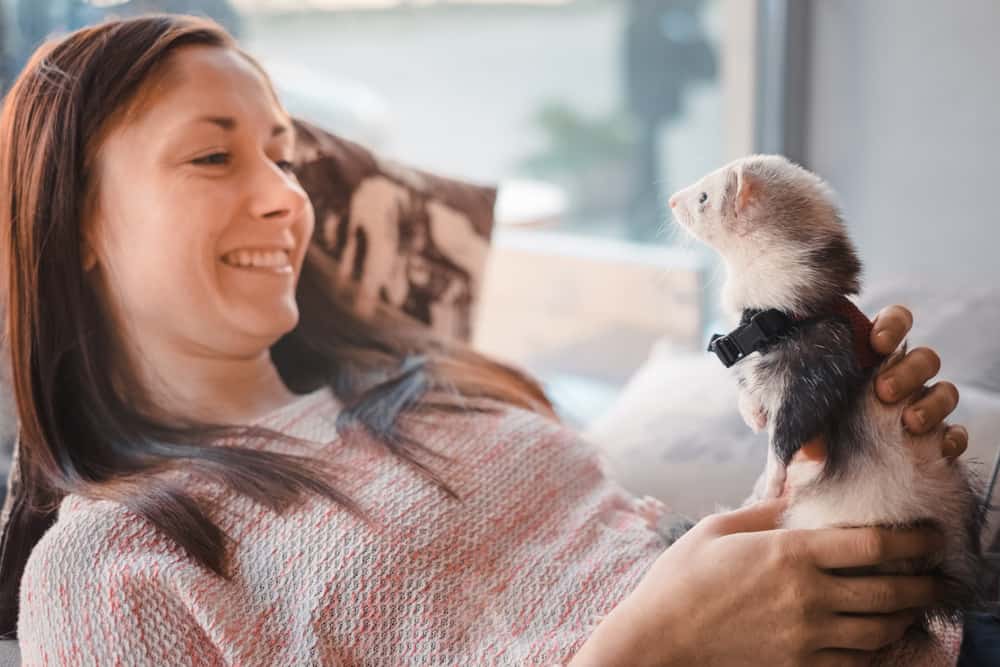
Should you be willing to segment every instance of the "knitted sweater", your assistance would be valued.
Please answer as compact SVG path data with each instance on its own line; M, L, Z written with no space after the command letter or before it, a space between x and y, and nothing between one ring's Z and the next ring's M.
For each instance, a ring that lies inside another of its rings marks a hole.
M452 414L415 423L421 442L452 459L424 459L463 499L453 500L361 433L337 440L333 426L338 406L328 391L321 389L257 422L312 441L310 445L274 443L250 445L333 460L343 471L335 481L377 521L372 527L323 497L313 497L280 515L238 494L189 479L192 489L212 491L211 517L237 542L231 553L234 577L227 582L195 563L143 519L115 503L68 496L61 504L57 520L33 550L21 580L18 632L24 665L180 666L443 665L564 665L586 640L596 623L630 592L665 547L666 508L650 498L637 500L605 477L596 451L571 431L533 413L503 406L497 414ZM908 657L900 665L954 665L961 634L948 630L935 656Z
M314 446L266 444L270 450L332 458L342 469L335 482L379 522L374 528L319 495L279 515L237 493L216 493L221 508L209 513L238 544L233 551L234 577L229 583L194 562L145 520L115 503L68 496L60 506L57 520L33 550L21 580L18 631L24 665L230 665L253 666L361 665L544 665L567 662L589 636L593 625L635 587L666 543L648 522L653 504L635 499L605 478L594 451L570 431L533 413L504 407L498 414L449 415L416 424L422 442L453 460L423 458L463 499L456 502L364 435L335 440L336 401L324 389L290 404L258 423L316 442Z

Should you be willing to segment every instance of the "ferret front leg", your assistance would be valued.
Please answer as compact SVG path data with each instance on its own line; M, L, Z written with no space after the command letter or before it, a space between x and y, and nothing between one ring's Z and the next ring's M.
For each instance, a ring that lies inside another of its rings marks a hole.
M765 484L764 499L772 499L780 497L784 489L787 476L787 470L785 464L779 459L772 446L769 446L765 474Z
M787 476L786 467L775 454L773 449L769 446L765 469L755 482L750 496L743 502L744 506L765 500L779 497L783 490Z
M758 433L764 429L767 425L767 414L763 406L751 392L746 390L741 390L738 395L738 407L740 414L748 426L752 429L754 433Z

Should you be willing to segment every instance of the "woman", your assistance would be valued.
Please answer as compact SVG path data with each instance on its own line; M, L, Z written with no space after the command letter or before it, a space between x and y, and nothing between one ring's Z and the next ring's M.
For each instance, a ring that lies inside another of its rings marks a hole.
M926 554L935 548L934 532L864 529L797 532L774 530L781 502L710 517L668 550L635 500L603 477L592 450L556 422L542 392L532 381L461 346L438 343L386 313L365 324L335 300L307 254L314 211L290 169L294 135L263 71L214 24L186 17L148 17L83 29L39 50L6 98L0 129L6 150L0 164L8 287L9 337L27 480L33 496L59 502L59 519L33 550L21 581L19 635L25 664L275 665L394 664L707 664L735 657L767 664L844 664L897 638L934 595L931 577L832 577L823 570ZM878 381L889 400L904 400L938 371L934 353L915 349ZM925 416L915 429L935 428L956 404L954 387L942 382L914 406ZM897 307L879 317L873 343L891 352L909 329L909 314ZM967 435L953 426L942 454L960 455Z

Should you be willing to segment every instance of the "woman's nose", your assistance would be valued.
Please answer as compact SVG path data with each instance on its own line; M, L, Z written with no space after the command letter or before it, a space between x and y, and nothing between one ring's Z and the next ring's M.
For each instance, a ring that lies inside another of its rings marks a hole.
M301 213L307 200L307 195L292 175L282 170L271 161L270 166L264 164L258 171L258 176L252 185L253 191L253 214L257 217L278 221L293 220Z

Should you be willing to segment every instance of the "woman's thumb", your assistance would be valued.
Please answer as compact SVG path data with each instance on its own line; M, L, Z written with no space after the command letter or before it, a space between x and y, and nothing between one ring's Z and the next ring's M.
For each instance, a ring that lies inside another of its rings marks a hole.
M778 522L788 503L788 498L783 497L759 502L736 510L716 515L712 522L712 532L718 536L744 532L751 532L778 529Z

